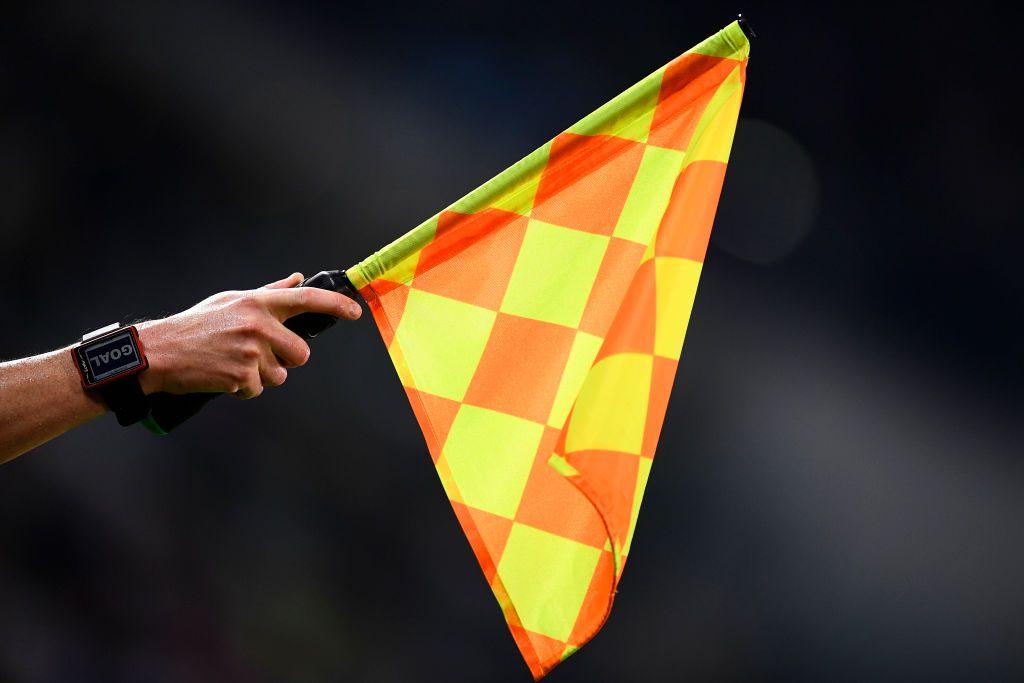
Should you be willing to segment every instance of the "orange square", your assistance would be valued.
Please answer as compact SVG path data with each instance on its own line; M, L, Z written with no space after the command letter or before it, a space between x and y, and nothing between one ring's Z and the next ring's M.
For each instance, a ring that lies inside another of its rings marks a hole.
M377 324L386 346L390 346L394 335L394 331L400 323L408 297L409 287L404 285L383 280L378 280L363 293L365 299Z
M494 579L497 567L513 524L511 520L469 506L454 500L450 500L452 507L489 584Z
M582 331L602 337L606 334L621 305L625 307L636 303L631 299L632 293L624 294L631 282L646 248L642 245L631 241L612 237L606 250L600 267L591 290L579 327ZM654 290L650 289L650 293L653 301Z
M540 423L546 423L576 333L573 329L533 319L499 313L495 321L488 341L464 399L465 403L509 414Z
M666 67L648 138L648 144L685 151L705 109L718 87L738 63L733 60L692 53L680 56Z
M705 258L726 168L724 163L716 161L696 161L689 164L678 178L656 236L655 256L671 256L703 262Z
M639 456L634 454L600 450L587 450L572 453L565 456L566 460L579 472L579 478L595 498L602 506L601 513L604 517L616 545L620 548L624 545L629 528L639 467Z
M620 307L615 314L614 320L604 334L604 341L596 358L595 363L610 355L626 352L653 354L655 349L656 323L656 286L655 261L651 259L642 264L628 285Z
M539 680L556 666L562 660L561 655L565 650L567 643L526 629L509 618L509 628L516 643L526 661L528 667L535 680Z
M547 427L516 513L515 521L598 548L603 548L607 539L606 529L599 515L583 493L568 479L554 469L548 462L558 440L560 431Z
M653 366L647 417L641 454L650 458L654 457L656 449L664 422L673 384L676 376L678 360L655 356Z
M598 234L611 235L624 205L641 160L644 147L642 143L608 135L585 136L564 132L553 140L548 163L542 175L536 194L532 216L539 220L561 226Z
M415 416L427 443L428 449L434 462L438 461L449 430L459 409L460 403L455 401L404 386Z
M524 237L528 219L518 214L496 209L486 209L473 214L463 214L446 210L439 215L436 237L421 252L412 287L493 310L500 306Z

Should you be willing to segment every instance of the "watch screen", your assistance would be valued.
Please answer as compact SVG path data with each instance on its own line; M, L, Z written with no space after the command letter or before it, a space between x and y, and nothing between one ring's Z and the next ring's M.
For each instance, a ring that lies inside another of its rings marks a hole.
M94 345L84 348L84 359L88 365L90 375L94 383L135 368L143 363L137 352L129 330L125 330Z

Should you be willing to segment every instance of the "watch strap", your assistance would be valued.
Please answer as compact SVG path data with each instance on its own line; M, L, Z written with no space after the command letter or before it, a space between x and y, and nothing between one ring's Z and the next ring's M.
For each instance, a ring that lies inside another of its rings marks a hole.
M123 426L129 426L149 416L150 407L137 375L131 375L96 388L97 392L111 410L115 413L118 423Z

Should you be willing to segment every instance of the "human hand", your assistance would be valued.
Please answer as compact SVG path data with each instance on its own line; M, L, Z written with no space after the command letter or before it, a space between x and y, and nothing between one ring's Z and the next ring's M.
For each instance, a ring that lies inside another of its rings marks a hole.
M305 312L316 312L353 320L361 316L361 308L355 301L339 293L313 287L296 288L303 278L302 274L297 273L255 290L221 292L182 312L163 319L137 324L141 342L149 362L149 368L138 376L144 393L164 392L179 394L202 392L229 393L244 400L260 395L266 386L279 386L285 382L289 369L307 363L310 352L307 342L283 325L284 320Z

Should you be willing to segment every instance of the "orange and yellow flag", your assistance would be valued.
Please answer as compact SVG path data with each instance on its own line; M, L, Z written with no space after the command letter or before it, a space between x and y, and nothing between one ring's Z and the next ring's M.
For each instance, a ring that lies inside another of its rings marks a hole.
M627 556L671 390L720 193L743 92L749 45L738 23L733 23L632 87L537 150L347 273L368 303L420 425L445 491L532 673L538 679L594 636L607 618Z

